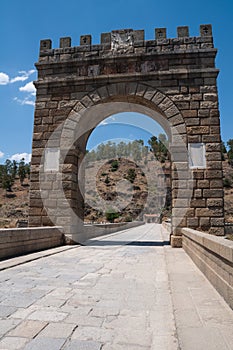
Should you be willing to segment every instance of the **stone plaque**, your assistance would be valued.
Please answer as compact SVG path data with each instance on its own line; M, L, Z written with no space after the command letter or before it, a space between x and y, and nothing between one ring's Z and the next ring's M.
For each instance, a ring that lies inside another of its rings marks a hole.
M46 172L54 171L55 172L59 171L59 166L60 150L56 148L49 148L45 150L44 170Z
M113 52L120 53L125 53L132 52L133 48L133 34L132 30L123 30L121 31L113 31L111 34L111 49Z
M191 169L206 168L206 161L205 148L205 144L201 143L191 143L188 145L189 155L189 165Z

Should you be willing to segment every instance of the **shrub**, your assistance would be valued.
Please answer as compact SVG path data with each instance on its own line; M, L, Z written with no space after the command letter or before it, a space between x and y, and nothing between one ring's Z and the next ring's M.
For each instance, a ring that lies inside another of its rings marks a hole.
M109 177L107 175L104 182L106 183L104 184L109 184L110 182Z
M111 164L112 169L111 170L112 172L117 171L118 167L119 169L119 164L117 160L113 160Z
M113 209L110 209L106 211L105 214L106 219L111 223L113 223L115 219L119 217L121 215Z
M137 175L136 174L135 169L131 168L127 171L127 175L125 177L126 179L132 183L133 183Z

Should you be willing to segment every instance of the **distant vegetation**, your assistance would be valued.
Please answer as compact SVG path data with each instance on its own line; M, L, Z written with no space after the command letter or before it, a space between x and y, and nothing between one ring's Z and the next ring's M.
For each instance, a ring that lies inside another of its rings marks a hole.
M145 145L143 140L135 140L131 142L126 143L122 141L122 142L117 143L109 141L106 144L102 143L97 146L97 148L87 152L86 158L89 162L101 160L105 159L126 158L130 157L136 162L140 161L143 159L146 163L149 151L153 153L156 159L163 163L168 157L168 141L165 134L159 134L159 137L153 136L147 141L149 146ZM112 171L116 171L118 169L118 165L116 159L112 164Z
M0 165L0 187L4 188L7 192L12 192L12 187L14 183L16 178L19 178L21 185L23 185L25 178L30 176L30 164L26 164L24 158L23 158L18 162L14 161L16 160L10 161L12 160L7 159L3 165Z
M232 166L233 166L233 139L229 139L227 142L227 150L224 143L222 143L223 147L223 149L227 155L229 164Z

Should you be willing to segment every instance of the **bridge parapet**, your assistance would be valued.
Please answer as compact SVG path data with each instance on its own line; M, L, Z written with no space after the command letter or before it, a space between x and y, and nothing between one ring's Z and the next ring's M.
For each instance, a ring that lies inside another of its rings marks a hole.
M183 237L182 238L183 247L186 252L205 275L230 306L233 310L233 281L232 277L233 257L233 241L227 239L223 237L218 237L188 228L183 228L182 231Z

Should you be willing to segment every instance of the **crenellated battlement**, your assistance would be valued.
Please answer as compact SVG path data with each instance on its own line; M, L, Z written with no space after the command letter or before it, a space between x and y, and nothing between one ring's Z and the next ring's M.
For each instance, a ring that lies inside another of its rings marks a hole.
M41 40L40 45L40 54L39 63L48 62L84 59L84 58L88 59L105 57L110 57L122 55L128 55L154 53L179 53L183 51L189 51L204 50L213 48L212 27L210 24L205 25L200 25L200 35L196 37L189 37L189 26L183 26L177 27L177 38L167 38L167 32L166 28L155 28L155 38L152 40L145 40L145 35L144 30L137 30L129 29L115 30L109 33L102 33L101 36L100 44L96 45L92 45L92 35L84 35L80 36L80 46L72 46L72 42L70 37L66 37L60 38L60 43L59 48L52 48L52 41L49 39Z

